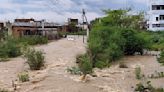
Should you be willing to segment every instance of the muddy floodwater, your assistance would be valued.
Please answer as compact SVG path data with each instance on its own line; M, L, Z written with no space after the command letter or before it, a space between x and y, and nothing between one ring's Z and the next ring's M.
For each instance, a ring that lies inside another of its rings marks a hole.
M6 62L0 62L0 87L6 88L10 90L12 90L12 81L18 79L17 74L25 70L29 71L30 77L30 81L25 83L18 83L19 87L18 88L18 92L133 92L134 90L135 85L140 82L135 78L135 68L137 67L141 67L142 73L146 75L147 76L155 72L156 71L160 72L164 72L164 67L163 67L157 62L156 57L156 56L147 55L143 56L127 56L121 60L119 61L124 61L128 68L123 69L118 67L118 64L115 64L109 68L104 69L102 70L98 69L94 69L95 73L98 77L87 76L88 81L87 82L83 82L80 80L81 76L69 74L66 70L68 67L75 66L75 59L76 55L80 54L85 53L86 49L86 43L87 42L83 43L83 37L81 36L75 36L77 37L72 36L74 40L69 40L65 38L60 40L51 42L46 45L36 46L34 47L35 49L44 51L45 53L46 68L42 70L36 71L30 71L27 64L26 64L24 59L21 57L10 59L10 61ZM161 78L157 79L147 79L151 81L153 86L158 87L163 87L164 89L164 78Z

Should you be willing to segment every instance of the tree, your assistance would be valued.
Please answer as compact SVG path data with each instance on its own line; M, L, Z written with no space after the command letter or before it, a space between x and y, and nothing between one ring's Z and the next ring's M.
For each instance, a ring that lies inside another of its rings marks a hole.
M121 9L117 10L107 10L103 11L105 12L107 16L103 18L102 19L103 25L108 26L114 26L126 28L139 29L141 29L141 22L145 21L144 20L144 14L142 12L136 15L132 15L128 14L131 10L132 9L124 10Z
M89 50L88 54L90 57L91 62L92 60L93 67L103 68L104 67L109 67L111 63L119 59L124 55L132 55L136 52L140 52L140 54L143 54L143 50L145 46L145 43L143 38L139 36L139 31L135 31L137 30L141 30L139 29L140 24L139 24L142 19L142 14L136 15L130 15L128 14L129 10L123 10L119 9L121 10L106 10L105 13L107 14L106 17L101 18L97 19L94 21L92 21L92 29L90 33L89 41L88 46Z
M0 41L4 39L5 39L5 37L7 34L7 28L3 27L0 31Z
M70 32L77 32L78 30L78 28L77 28L75 23L71 23L68 25L69 31Z

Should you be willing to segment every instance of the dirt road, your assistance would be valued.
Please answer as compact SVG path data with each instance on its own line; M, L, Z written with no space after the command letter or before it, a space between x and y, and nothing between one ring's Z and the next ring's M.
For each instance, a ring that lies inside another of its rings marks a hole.
M121 61L123 61L127 64L129 68L125 69L119 69L118 64L114 65L110 68L105 69L101 70L97 69L94 70L97 77L94 77L88 76L89 81L85 83L80 81L80 76L76 75L72 75L67 72L66 70L68 67L75 66L75 59L76 55L80 54L85 53L86 49L86 44L83 43L82 38L83 37L75 37L75 40L72 40L62 39L58 41L50 42L49 44L40 46L36 46L35 49L44 51L45 53L46 68L42 70L38 71L30 71L28 70L30 75L30 82L25 83L21 84L19 89L18 92L133 92L135 84L139 82L135 78L135 67L140 66L143 71L144 74L150 74L154 72L155 71L164 71L164 68L157 63L156 58L157 57L151 56L131 56L123 58ZM15 58L8 62L0 62L0 86L8 87L11 88L11 81L17 79L17 74L22 71L28 69L27 65L26 63L25 65L25 60L20 57L19 58ZM151 80L154 86L155 85L161 87L163 87L162 83L164 82L164 78L160 78L162 79Z

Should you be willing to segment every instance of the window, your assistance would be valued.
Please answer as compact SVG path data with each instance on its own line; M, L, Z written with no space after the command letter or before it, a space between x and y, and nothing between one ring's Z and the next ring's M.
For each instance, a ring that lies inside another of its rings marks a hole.
M156 10L156 6L154 4L152 7L152 10Z
M153 28L164 27L164 24L153 24L153 26L152 24Z
M164 5L160 5L161 9L159 10L164 10Z
M164 10L164 5L152 5L152 10Z
M158 6L157 5L156 10L160 10L160 6Z
M156 21L160 20L158 19L160 18L156 17Z
M160 20L164 20L164 15L160 15Z

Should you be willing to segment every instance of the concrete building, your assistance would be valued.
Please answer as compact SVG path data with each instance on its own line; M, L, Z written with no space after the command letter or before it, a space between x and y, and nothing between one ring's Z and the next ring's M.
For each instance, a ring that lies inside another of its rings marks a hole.
M148 13L148 19L147 26L148 30L155 31L164 31L164 0L150 0L150 4L149 8L150 6L150 11Z
M47 22L45 20L37 21L33 20L35 19L15 19L14 23L11 23L11 26L10 23L6 23L8 24L7 27L9 30L10 28L12 32L11 32L14 37L20 37L28 35L41 35L49 37L49 39L55 39L54 36L55 38L55 33L56 35L58 31L61 31L61 25L55 23L51 23Z

